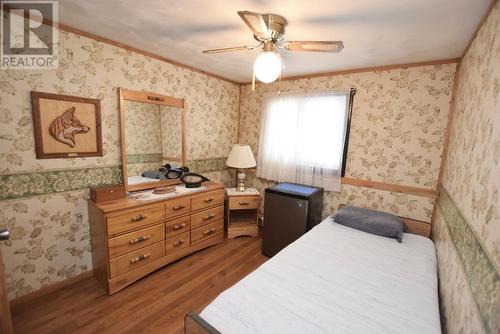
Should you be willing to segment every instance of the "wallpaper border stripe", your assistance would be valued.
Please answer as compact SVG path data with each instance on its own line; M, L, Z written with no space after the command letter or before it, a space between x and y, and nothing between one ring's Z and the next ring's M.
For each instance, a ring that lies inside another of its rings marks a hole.
M41 195L52 193L65 192L75 190L87 189L99 185L114 185L122 183L122 174L120 165L111 167L104 167L86 168L51 171L45 171L29 173L5 175L0 176L0 187L2 190L0 193L0 200L4 200Z
M94 167L90 167L61 170L51 170L0 175L0 200L6 200L57 193L70 191L87 189L93 187L103 185L115 185L122 184L122 175L121 166ZM209 159L190 160L187 164L191 171L201 173L224 170L228 168L225 164L226 158L213 158ZM140 159L150 155L138 155Z
M500 275L497 269L467 220L460 211L445 188L441 186L437 207L440 211L442 215L460 259L465 273L478 308L487 333L494 333L500 330L500 300Z
M188 160L187 165L190 171L201 173L228 169L225 163L228 158L224 157L222 158L203 159L193 160Z
M84 189L100 185L113 185L122 183L121 166L84 167L75 169L53 170L49 170L34 172L24 172L0 175L0 185L2 188L0 195L0 200L11 199ZM343 184L414 195L432 198L436 197L436 190L429 188L412 187L369 180L360 180L349 178L343 178ZM186 163L191 172L203 173L229 169L225 164L227 157L221 157L219 158L197 159L190 160ZM136 154L128 156L132 164L155 162L159 160L160 155L156 154Z
M127 164L146 163L162 161L162 154L126 154Z

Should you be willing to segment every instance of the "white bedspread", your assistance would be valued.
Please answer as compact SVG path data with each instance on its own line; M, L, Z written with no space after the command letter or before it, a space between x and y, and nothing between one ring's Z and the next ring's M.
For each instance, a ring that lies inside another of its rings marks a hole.
M441 332L438 306L436 260L434 245L428 238L405 233L402 244L393 239L376 236L339 225L328 218L232 287L221 294L201 312L200 316L223 333L274 333L412 333L425 334Z

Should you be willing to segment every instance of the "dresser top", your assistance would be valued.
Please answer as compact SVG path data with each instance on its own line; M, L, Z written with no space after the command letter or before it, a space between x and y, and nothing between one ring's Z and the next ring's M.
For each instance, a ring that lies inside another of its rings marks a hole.
M197 191L185 192L171 196L156 196L159 198L147 200L139 200L134 198L129 194L124 198L98 203L88 200L88 201L94 205L106 214L112 212L132 208L153 204L179 198L201 194L211 191L215 190L224 189L224 185L209 181L202 184L203 189Z

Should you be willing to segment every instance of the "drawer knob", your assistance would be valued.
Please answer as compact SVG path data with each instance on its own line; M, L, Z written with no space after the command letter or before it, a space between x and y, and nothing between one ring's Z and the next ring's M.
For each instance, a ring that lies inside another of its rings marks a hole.
M150 234L145 236L141 236L135 239L130 240L129 242L130 244L134 244L136 243L145 241L151 238Z
M210 197L203 200L207 203L214 201L216 199L214 197Z
M185 208L185 205L181 204L179 204L175 206L174 205L173 210L179 210Z
M135 216L134 216L130 219L134 222L140 221L148 217L147 216L146 214L140 214Z
M184 242L183 240L179 240L173 243L174 248L175 247L177 247L183 244Z
M217 230L216 228L213 228L209 229L203 232L203 235L209 235L213 233Z
M239 205L244 205L245 206L251 204L248 202L239 202Z
M182 224L177 224L173 226L174 231L175 230L178 230L183 228L186 227L186 223L180 223Z
M146 259L150 257L152 255L149 253L145 253L147 254L143 254L131 259L130 258L130 263L132 263L133 264Z
M203 220L208 220L215 217L215 214L211 213L203 217Z

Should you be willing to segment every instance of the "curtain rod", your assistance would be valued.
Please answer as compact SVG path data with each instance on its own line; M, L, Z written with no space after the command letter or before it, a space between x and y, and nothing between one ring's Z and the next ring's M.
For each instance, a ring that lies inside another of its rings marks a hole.
M262 95L264 97L281 95L282 94L289 94L291 95L296 94L298 95L303 94L322 93L326 93L334 91L340 91L349 92L350 95L355 95L357 91L357 88L353 87L349 88L339 88L333 89L309 90L289 90L273 91L263 92Z

